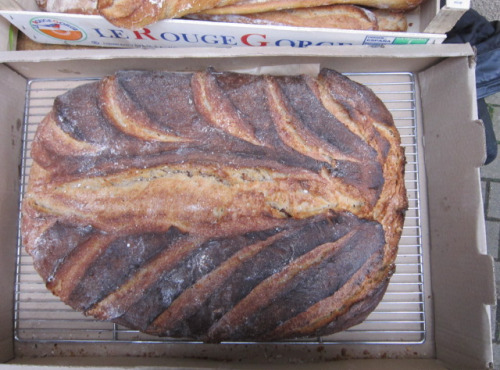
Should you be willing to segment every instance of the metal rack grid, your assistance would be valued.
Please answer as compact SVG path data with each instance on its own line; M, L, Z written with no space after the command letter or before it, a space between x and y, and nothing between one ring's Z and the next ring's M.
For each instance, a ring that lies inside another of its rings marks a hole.
M421 203L419 151L417 129L416 88L413 73L347 73L348 77L369 87L377 94L390 110L400 133L407 160L405 176L409 205L396 263L396 269L383 300L364 322L343 332L329 336L304 341L305 343L404 344L418 344L426 341L426 310L424 286L424 257L426 247L422 242ZM49 343L98 343L102 342L145 343L179 342L174 339L153 337L112 323L97 321L71 309L50 293L32 266L31 257L25 252L19 235L18 241L14 317L15 339L20 342ZM76 86L95 79L37 79L29 82L26 94L24 141L20 202L27 183L32 161L30 155L31 144L38 125L51 108L55 97Z

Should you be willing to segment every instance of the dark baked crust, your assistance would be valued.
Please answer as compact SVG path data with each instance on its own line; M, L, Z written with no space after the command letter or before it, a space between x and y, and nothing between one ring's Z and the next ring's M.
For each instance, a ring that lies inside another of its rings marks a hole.
M370 90L331 70L324 69L317 78L306 76L257 76L219 72L179 73L128 71L74 89L57 98L52 110L39 127L32 146L33 164L23 206L22 239L47 287L67 304L88 314L157 335L192 338L213 342L228 340L271 340L333 333L362 321L382 297L391 276L407 203L403 177L404 157L398 134L389 111Z

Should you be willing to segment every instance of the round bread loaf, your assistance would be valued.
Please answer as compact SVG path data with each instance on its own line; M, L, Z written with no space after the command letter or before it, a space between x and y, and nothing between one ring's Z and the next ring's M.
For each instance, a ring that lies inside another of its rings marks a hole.
M226 341L269 341L334 333L361 322L381 300L393 271L407 203L404 181L404 153L391 114L371 90L334 71L323 68L317 77L252 75L210 70L193 73L127 71L75 88L56 98L52 109L39 126L32 145L33 164L22 206L22 241L48 288L66 304L98 319L109 320L150 334L215 342Z

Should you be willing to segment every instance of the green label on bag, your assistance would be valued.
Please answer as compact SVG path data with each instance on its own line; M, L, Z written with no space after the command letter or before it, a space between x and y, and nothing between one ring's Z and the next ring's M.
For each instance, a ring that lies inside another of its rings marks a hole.
M426 44L429 42L429 38L412 38L402 37L398 37L394 39L393 44L399 44L397 45L406 44Z

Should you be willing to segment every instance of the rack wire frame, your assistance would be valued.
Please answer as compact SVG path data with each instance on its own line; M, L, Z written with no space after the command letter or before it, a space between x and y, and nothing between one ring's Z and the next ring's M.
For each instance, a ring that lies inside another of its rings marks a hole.
M424 263L429 243L423 239L425 225L422 221L422 180L420 174L422 170L419 155L417 93L414 73L409 72L385 73L344 73L349 77L372 89L390 110L400 134L406 157L405 180L409 204L396 261L396 269L383 300L364 322L345 331L330 336L301 340L292 340L285 343L318 344L421 344L428 338L427 323L429 306L426 302ZM153 337L112 323L99 321L86 317L63 304L46 289L44 283L33 268L31 258L24 250L19 227L18 234L14 311L14 337L17 342L38 343L78 343L82 345L100 343L198 343L179 339ZM54 98L68 90L81 84L94 81L98 78L79 78L75 79L31 79L27 85L24 126L20 194L20 205L27 185L32 161L30 154L31 145L37 126L52 107ZM21 222L21 213L19 213L19 226Z

